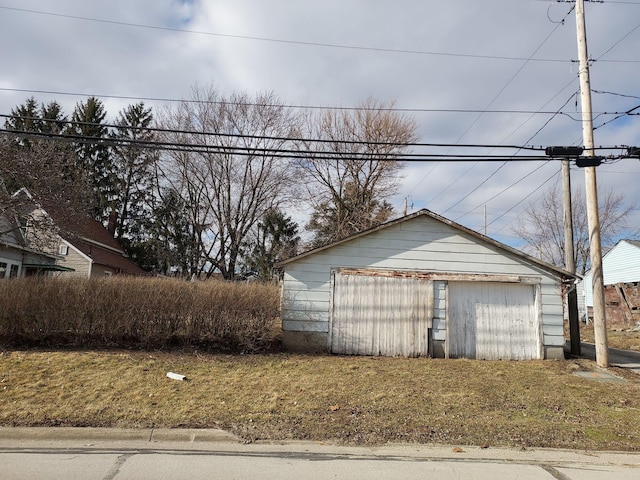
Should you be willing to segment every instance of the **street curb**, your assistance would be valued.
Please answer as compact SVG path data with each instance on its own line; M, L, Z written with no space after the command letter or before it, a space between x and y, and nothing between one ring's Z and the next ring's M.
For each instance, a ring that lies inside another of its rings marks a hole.
M224 442L239 443L240 439L231 433L217 429L156 429L152 428L136 429L103 428L89 427L0 427L0 440L41 441L47 442L71 440L131 442L182 442L186 443L205 442L209 443Z
M128 451L147 452L152 451L221 452L254 455L285 455L313 459L363 459L378 458L409 459L418 461L493 462L512 463L534 465L605 465L635 468L640 468L640 452L608 451L592 451L546 448L484 447L459 445L389 443L375 446L353 446L336 444L328 442L300 441L260 441L248 444L231 433L217 429L154 429L150 428L130 429L83 427L0 427L0 451L22 452L26 450L65 451L92 449L98 451Z

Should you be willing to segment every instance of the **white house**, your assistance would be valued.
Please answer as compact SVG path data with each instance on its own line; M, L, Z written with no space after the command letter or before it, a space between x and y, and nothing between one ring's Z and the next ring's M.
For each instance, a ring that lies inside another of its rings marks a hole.
M604 285L613 285L619 283L629 283L640 282L640 241L636 240L622 239L616 245L605 254L602 259ZM593 307L592 284L593 279L591 270L585 274L582 282L578 283L578 294L582 296L583 301L579 302L580 310L579 308L580 318L586 318L586 308Z
M26 239L18 220L11 215L5 213L0 216L0 279L4 279L34 275L47 273L51 271L57 271L61 269L56 263L57 257L30 247Z
M278 265L283 271L281 315L284 347L292 350L333 352L339 354L460 357L484 359L523 359L564 358L563 300L564 284L574 282L575 276L426 210L422 210L333 244L307 252L282 262Z

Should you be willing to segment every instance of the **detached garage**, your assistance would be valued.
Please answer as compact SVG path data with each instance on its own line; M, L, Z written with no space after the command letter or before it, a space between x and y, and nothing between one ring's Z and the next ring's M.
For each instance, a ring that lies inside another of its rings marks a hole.
M521 360L564 357L563 301L563 283L573 283L574 276L426 210L422 210L336 243L304 253L281 263L283 272L282 297L282 323L284 348L296 351L320 351L351 355L428 356L452 358L501 359Z

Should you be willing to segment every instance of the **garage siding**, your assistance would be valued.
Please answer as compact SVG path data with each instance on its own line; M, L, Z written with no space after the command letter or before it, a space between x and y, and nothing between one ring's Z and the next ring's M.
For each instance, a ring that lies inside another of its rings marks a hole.
M449 282L448 338L446 344L448 356L452 358L471 358L487 360L529 360L542 358L542 349L536 285L524 284L473 282Z
M431 217L431 213L422 215L415 215L409 219L292 260L283 266L284 271L282 293L282 322L286 347L296 348L297 339L313 340L313 345L328 351L332 349L331 320L333 287L331 277L333 270L352 268L405 272L409 271L476 275L497 275L539 278L539 303L541 307L543 340L546 355L549 347L561 352L564 344L561 277L558 273L528 260L524 257L483 240L476 235ZM445 342L445 305L447 301L446 283L435 279L432 341Z
M338 354L385 356L403 356L408 357L425 356L429 355L429 330L431 326L432 299L433 286L430 280L415 278L401 278L348 274L334 272L331 324L331 351Z

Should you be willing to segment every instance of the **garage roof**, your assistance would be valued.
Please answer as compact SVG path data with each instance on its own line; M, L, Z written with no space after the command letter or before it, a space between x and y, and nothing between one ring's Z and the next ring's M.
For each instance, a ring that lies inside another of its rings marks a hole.
M414 213L392 220L333 243L304 252L296 256L277 263L275 267L281 267L308 256L321 252L350 241L416 218L426 216L467 234L483 242L494 246L520 258L528 262L536 265L561 277L576 279L580 277L565 270L526 254L518 250L448 219L437 214L427 209L422 209Z

